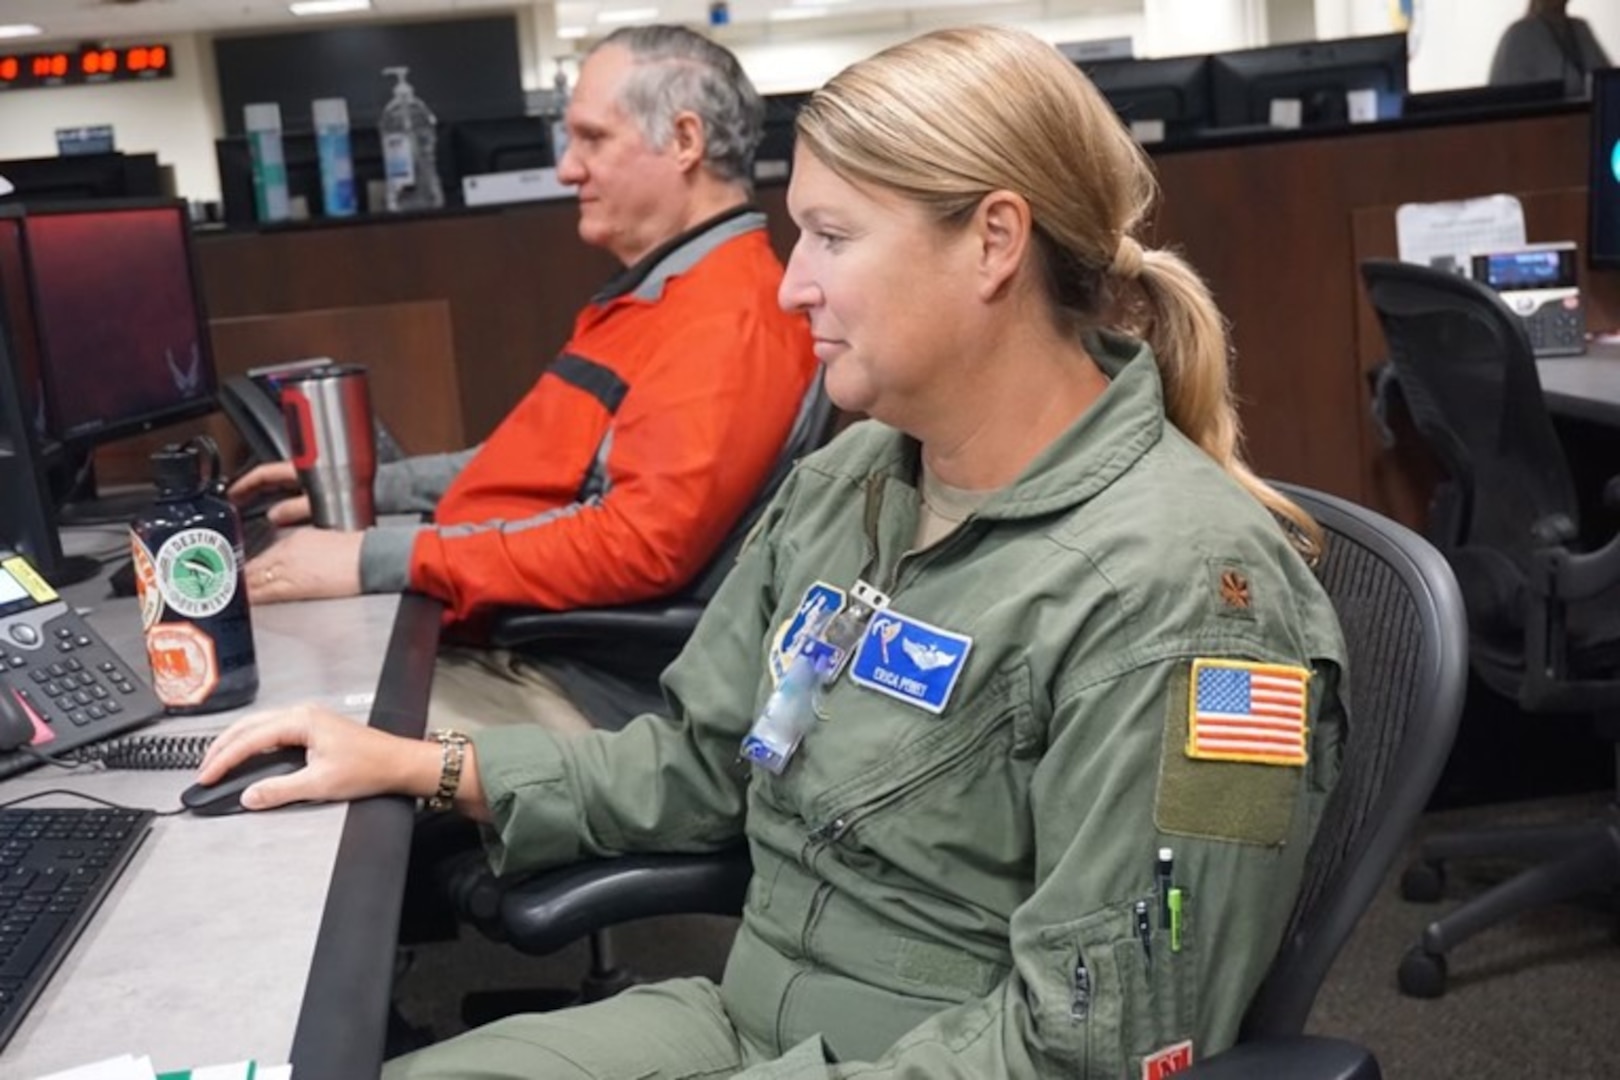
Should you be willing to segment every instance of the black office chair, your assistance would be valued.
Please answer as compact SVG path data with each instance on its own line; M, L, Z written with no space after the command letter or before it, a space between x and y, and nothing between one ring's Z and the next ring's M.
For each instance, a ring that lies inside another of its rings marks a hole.
M1430 506L1430 536L1457 574L1467 609L1472 669L1487 688L1516 702L1524 713L1586 713L1602 737L1620 739L1620 537L1593 551L1583 553L1575 485L1542 397L1533 351L1522 322L1491 290L1466 278L1418 266L1374 259L1361 265L1367 293L1382 325L1395 378L1415 426L1446 473ZM1510 857L1540 863L1496 885L1430 925L1399 967L1400 989L1415 997L1438 997L1447 985L1447 955L1457 944L1525 910L1620 886L1620 814L1613 806L1590 820L1533 828L1489 828L1429 838L1402 880L1402 894L1409 900L1435 901L1443 894L1445 860L1474 857ZM1611 506L1620 492L1619 477L1604 492Z
M1349 655L1351 715L1341 777L1306 862L1306 874L1284 942L1246 1014L1239 1045L1179 1075L1215 1080L1259 1077L1310 1080L1379 1080L1380 1072L1370 1052L1341 1040L1300 1035L1328 969L1402 848L1448 756L1467 684L1466 629L1461 597L1451 570L1429 544L1402 526L1342 500L1299 488L1284 489L1325 528L1330 541L1318 571L1343 626ZM545 955L608 926L650 916L687 912L739 914L751 872L745 847L711 855L634 855L592 860L508 880L495 879L481 859L464 861L451 883L464 917L488 936L532 955Z

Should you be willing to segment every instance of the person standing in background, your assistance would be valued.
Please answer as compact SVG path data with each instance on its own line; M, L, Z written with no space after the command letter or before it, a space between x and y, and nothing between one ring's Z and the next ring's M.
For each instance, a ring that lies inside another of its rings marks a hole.
M1567 96L1580 97L1588 93L1588 77L1593 70L1611 66L1611 62L1586 20L1567 15L1568 0L1531 0L1527 14L1510 25L1500 39L1492 62L1489 79L1490 85L1501 85L1562 80Z

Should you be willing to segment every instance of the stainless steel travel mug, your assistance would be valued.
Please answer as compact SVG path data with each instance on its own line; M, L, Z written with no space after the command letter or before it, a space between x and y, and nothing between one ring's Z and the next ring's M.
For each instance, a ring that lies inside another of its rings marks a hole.
M360 530L375 523L374 486L376 463L373 422L366 368L358 365L334 365L291 376L281 384L281 403L295 465L302 485L310 499L315 526L343 530Z

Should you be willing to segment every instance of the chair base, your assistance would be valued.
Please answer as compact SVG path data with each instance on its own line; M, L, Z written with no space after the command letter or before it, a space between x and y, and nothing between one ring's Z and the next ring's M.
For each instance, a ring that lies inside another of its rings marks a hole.
M1458 909L1428 925L1419 944L1405 956L1398 972L1399 989L1409 997L1435 998L1444 994L1447 980L1447 954L1464 941L1523 912L1620 887L1620 807L1611 804L1597 819L1568 824L1474 831L1436 837L1424 842L1417 862L1407 870L1402 887L1403 897L1415 900L1438 899L1443 883L1445 859L1477 857L1513 857L1538 863L1463 903Z

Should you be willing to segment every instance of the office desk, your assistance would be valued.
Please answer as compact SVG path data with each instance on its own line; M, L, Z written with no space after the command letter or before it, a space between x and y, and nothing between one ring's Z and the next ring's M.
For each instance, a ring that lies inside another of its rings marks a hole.
M309 806L215 818L180 815L159 820L0 1058L0 1076L28 1077L128 1052L149 1054L159 1071L252 1058L268 1064L291 1060L297 1080L376 1077L382 1056L397 926L415 807L407 798L380 798L354 804ZM314 699L398 734L420 735L437 641L439 605L424 598L387 596L261 607L252 613L262 688L253 709ZM0 783L0 802L50 787L79 790L131 806L174 809L192 771L66 773L43 767ZM136 671L147 671L134 600L107 600L100 584L63 590ZM138 733L183 734L218 730L240 713L164 719Z
M1555 415L1590 421L1612 427L1620 427L1620 344L1594 344L1584 356L1546 358L1537 361L1537 369L1548 411Z

